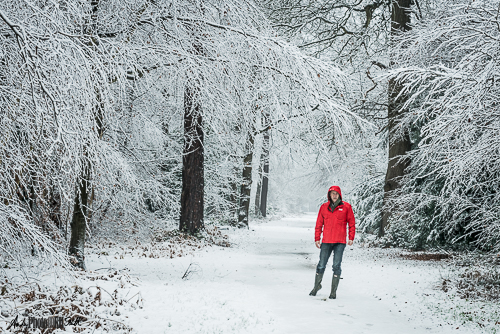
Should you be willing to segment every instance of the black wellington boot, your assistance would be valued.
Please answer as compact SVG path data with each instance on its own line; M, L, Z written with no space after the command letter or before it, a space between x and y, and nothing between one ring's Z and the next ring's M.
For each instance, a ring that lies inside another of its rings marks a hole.
M318 291L322 288L321 283L323 276L323 274L321 273L316 273L315 280L314 288L313 289L310 293L309 295L312 296L316 296L317 291Z
M329 299L336 299L336 292L339 284L340 278L341 277L337 276L334 275L332 279L331 293L330 294Z

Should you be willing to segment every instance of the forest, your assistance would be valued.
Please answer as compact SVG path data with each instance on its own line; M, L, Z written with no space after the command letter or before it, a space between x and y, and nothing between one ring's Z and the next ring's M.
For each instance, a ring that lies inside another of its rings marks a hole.
M329 186L338 184L353 207L358 235L369 247L416 252L438 252L459 257L463 264L478 261L490 264L471 285L489 285L488 300L500 299L500 1L476 0L252 0L5 0L0 3L0 267L23 271L55 265L75 275L91 275L86 260L107 244L118 247L175 238L188 248L200 243L230 244L221 233L225 228L237 234L252 230L252 225L306 212L317 213ZM5 280L1 293L14 288Z

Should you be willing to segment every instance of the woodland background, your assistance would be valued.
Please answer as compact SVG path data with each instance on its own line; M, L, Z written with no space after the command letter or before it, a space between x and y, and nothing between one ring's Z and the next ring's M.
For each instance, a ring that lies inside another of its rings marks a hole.
M89 0L41 1L1 1L0 6L0 248L2 259L22 264L32 259L69 261L76 267L85 268L85 246L105 237L125 240L173 228L203 239L205 226L214 224L247 227L249 220L279 214L318 210L331 183L339 184L355 210L358 231L377 236L376 244L420 250L433 248L494 253L500 252L500 153L499 72L500 5L498 1L385 0L291 1Z

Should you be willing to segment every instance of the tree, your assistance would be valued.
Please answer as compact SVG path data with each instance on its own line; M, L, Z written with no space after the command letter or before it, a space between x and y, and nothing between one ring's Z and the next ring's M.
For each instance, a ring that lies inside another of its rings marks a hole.
M408 112L403 108L407 98L403 91L401 82L391 78L388 85L388 134L389 146L388 163L384 187L384 208L382 211L382 219L378 233L379 237L383 236L388 225L391 212L389 208L389 202L394 191L400 187L400 179L405 176L409 162L407 154L411 151L411 142L409 132L401 129L399 125L400 118ZM410 7L413 0L397 0L392 4L391 27L391 38L396 38L401 34L410 30L410 20L411 14ZM391 62L391 67L394 67L394 58ZM393 45L390 50L394 50Z
M91 186L92 169L90 153L90 148L87 143L83 143L82 160L80 174L76 181L75 197L74 202L73 213L70 225L71 233L68 252L71 257L71 261L74 266L79 268L85 270L85 240L87 225L89 200L91 193ZM100 0L91 0L89 9L83 31L87 35L92 37L86 43L90 52L88 56L92 57L98 49L99 45L98 16L99 4ZM91 107L94 115L95 126L97 130L97 135L102 139L103 125L103 106L100 100L100 88L96 85L95 90L96 97L95 105ZM98 70L93 66L94 71Z
M340 89L343 79L335 69L329 68L327 64L310 57L305 57L288 45L275 38L267 25L264 17L250 1L243 6L227 2L223 4L215 2L211 4L213 11L202 10L210 3L205 3L199 8L188 2L178 6L180 12L175 15L163 13L152 19L160 21L168 26L175 25L170 31L181 41L187 40L191 43L176 43L174 39L162 46L170 51L174 48L183 57L183 62L177 64L187 76L183 80L193 86L203 117L203 122L198 130L192 131L185 138L185 142L196 142L196 134L203 130L203 136L208 140L214 133L227 150L233 150L232 156L239 156L244 164L240 199L239 222L248 221L248 213L251 167L250 160L253 153L252 143L256 126L255 103L265 83L269 93L268 103L265 107L274 113L270 119L270 127L290 117L311 117L310 110L313 103L318 104L320 109L326 108L337 109L341 113L346 113L341 102ZM287 96L286 102L282 102L280 89L293 89L296 94ZM221 135L236 128L242 129L240 133L225 137ZM196 222L189 223L202 228L202 216L198 214ZM193 210L182 200L181 213ZM203 52L192 52L195 43ZM182 193L187 194L190 190L186 182ZM203 185L200 172L196 184ZM201 188L192 189L200 195ZM292 106L285 110L282 104ZM207 151L208 145L204 142L203 148ZM247 147L241 146L240 142L246 143ZM196 203L202 203L200 196ZM243 139L235 140L235 135ZM201 153L196 147L194 151ZM181 222L181 228L186 224Z
M500 124L498 120L498 77L500 63L497 40L499 36L498 4L485 1L462 1L452 4L444 1L437 3L434 11L430 13L409 32L398 37L395 57L397 64L390 73L392 79L400 84L404 95L408 97L402 108L407 110L401 123L407 129L418 127L417 148L411 152L410 173L401 180L402 188L398 190L392 205L401 209L394 218L395 223L391 230L392 242L415 248L442 244L498 251L500 237L498 219L500 200L498 189L499 172L498 131Z
M262 183L260 191L260 212L263 217L267 217L267 206L269 186L269 171L270 137L270 130L272 129L268 129L264 132L263 137L262 150L261 159L260 163L262 167ZM263 117L264 121L264 126L269 124L269 114L265 113Z
M246 141L246 145L245 149L246 153L243 160L243 165L242 182L240 188L240 200L238 214L238 223L242 226L248 226L249 215L250 199L251 188L252 182L252 165L254 145L254 138L253 133L249 133Z
M0 97L2 122L0 173L0 216L2 249L8 251L12 245L18 259L22 260L25 254L51 254L62 259L67 248L77 267L84 268L85 245L89 237L131 235L160 217L163 222L178 219L181 207L182 160L188 168L194 151L198 177L205 176L201 183L185 182L185 189L194 190L199 208L191 233L202 227L202 219L208 214L216 216L237 207L228 199L239 191L232 186L241 182L246 136L273 130L286 134L286 124L303 121L302 129L321 112L332 124L349 126L357 119L344 107L345 76L330 64L304 55L278 38L253 2L213 2L202 4L186 1L178 2L175 8L169 2L135 1L127 4L117 0L76 2L69 0L61 4L19 2L0 5L1 84ZM266 126L255 123L263 109L270 114ZM262 110L256 110L256 103L264 91L268 96ZM71 240L65 240L69 222L71 226Z
M399 187L399 179L404 176L409 162L407 153L412 149L409 134L400 132L399 121L404 112L401 108L407 99L401 92L401 88L396 81L382 82L375 80L373 73L374 69L383 72L392 67L394 63L384 64L394 51L394 45L391 41L398 35L410 30L410 17L415 14L412 10L413 1L409 0L370 1L344 0L326 2L281 0L279 1L261 1L268 9L269 16L274 18L275 26L293 38L300 47L312 53L334 58L338 64L347 68L357 86L349 96L349 103L352 109L379 127L375 140L388 142L388 160L383 191L385 210L381 206L376 208L381 214L378 223L378 235L382 236L389 221L390 214L388 203L391 199L392 192ZM378 149L379 145L366 145L371 139L366 138L358 151ZM346 159L347 163L352 165L353 159ZM370 170L378 165L367 166ZM373 184L372 180L367 180L368 183Z
M61 185L67 182L71 183L74 174L70 171L63 173L70 154L77 152L71 140L72 133L66 125L73 120L68 114L70 104L78 109L81 102L86 100L89 86L80 80L86 78L86 68L78 68L75 74L72 61L82 61L80 54L66 61L61 61L64 51L74 48L79 49L78 44L66 36L64 24L69 22L67 13L60 8L50 13L59 19L35 20L43 10L35 6L24 6L20 4L20 8L0 8L0 14L5 28L10 31L2 42L12 51L5 61L5 86L10 93L1 98L6 118L12 121L6 125L3 140L5 144L2 174L2 182L5 186L3 195L5 207L1 218L6 231L16 227L25 232L17 235L10 235L11 240L3 241L16 244L15 240L29 241L32 246L27 248L35 255L48 252L61 260L60 254L56 251L58 247L50 239L60 244L59 231L49 227L57 220L43 215L39 216L38 212L53 212L56 205L56 218L63 204L55 198L62 198L69 193ZM42 225L50 228L43 228L43 234L36 231ZM23 257L24 251L14 246L19 252L19 256ZM23 139L11 141L9 137ZM24 168L13 167L20 163ZM59 33L47 35L50 31ZM75 121L77 127L81 118ZM66 80L72 81L69 86ZM24 119L32 119L25 123Z
M22 260L26 248L36 255L48 252L62 259L59 249L69 247L77 266L83 267L85 236L90 219L101 219L116 208L125 208L125 212L142 211L139 193L150 190L149 182L141 182L131 170L131 166L137 162L120 152L122 148L130 154L130 149L119 146L117 138L124 133L125 123L136 115L122 118L119 111L120 92L125 90L123 85L131 68L137 68L144 73L144 65L124 58L139 49L143 58L147 58L132 41L138 41L137 21L131 20L127 26L121 17L137 12L136 8L126 11L117 11L113 8L121 2L106 2L104 6L98 1L77 2L68 1L62 5L36 3L27 5L23 2L0 6L2 30L7 32L1 41L3 50L10 50L9 54L2 54L5 92L1 99L4 119L9 120L2 133L2 142L6 144L2 152L1 182L4 186L1 194L4 207L0 219L6 231L20 230L27 233L6 233L2 242L21 246L13 248ZM72 237L69 245L65 244L59 228L63 226L60 211L65 211L65 217L72 217ZM96 22L95 16L106 18Z
M273 20L275 27L282 31L291 38L302 48L318 54L324 53L331 54L342 60L342 65L350 62L359 64L359 59L364 59L363 53L369 57L385 54L387 45L388 33L390 25L390 12L393 1L375 0L370 1L348 0L339 0L324 2L309 0L299 2L290 0L268 1L264 0L259 2L267 9L269 17Z
M179 230L193 234L204 228L204 166L203 119L202 108L200 104L199 86L192 82L188 82L185 89L184 98L184 145L183 158L182 181L181 210Z

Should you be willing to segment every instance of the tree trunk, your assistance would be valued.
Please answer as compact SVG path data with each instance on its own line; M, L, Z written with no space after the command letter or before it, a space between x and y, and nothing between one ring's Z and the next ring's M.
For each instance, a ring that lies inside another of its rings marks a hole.
M48 217L53 224L58 228L59 232L63 231L61 216L62 216L61 207L62 203L60 194L57 190L55 186L52 186L50 193L48 196L48 209L49 214Z
M90 189L91 185L92 167L88 153L88 144L84 144L83 161L80 177L77 183L72 220L70 224L71 234L69 249L72 264L77 268L86 269L84 252L85 246L85 241L87 222L91 217L91 213L89 209L91 207L94 196L94 188ZM94 118L96 126L96 132L98 140L102 139L104 131L103 115L104 111L104 105L100 91L97 87L95 90L96 98L96 106L94 109Z
M236 180L237 180L239 175L241 174L240 169L235 167L233 170L232 175L232 179L229 184L230 194L228 197L228 201L231 203L230 212L231 218L230 223L232 224L236 224L238 215L238 207L239 203L238 198L238 185Z
M86 158L82 167L80 180L76 190L74 205L73 214L70 226L71 230L71 235L69 249L69 254L71 258L71 263L76 267L85 270L85 259L84 255L86 228L86 222L89 192L88 188L90 176L90 163Z
M395 80L391 79L388 86L388 129L389 149L388 164L384 187L384 200L383 202L384 208L382 212L382 219L378 234L380 238L385 234L385 230L388 225L391 213L387 206L390 201L391 193L400 187L399 181L405 174L405 170L409 164L409 159L399 159L411 150L411 143L409 133L405 129L404 136L398 135L398 121L400 117L406 111L401 109L407 98L405 95L398 96L403 86ZM391 36L395 36L411 29L408 25L410 22L410 7L413 0L394 0L392 4L392 13Z
M181 209L179 230L193 234L204 228L204 156L202 118L202 111L199 102L198 89L193 86L189 81L186 85L184 97L184 143L183 156L182 179Z
M238 223L240 226L243 225L248 227L249 213L250 200L250 196L252 181L252 170L253 150L254 138L253 134L249 134L247 141L247 154L244 159L244 164L242 178L242 183L240 189L240 203L238 213Z
M261 199L260 207L262 216L265 217L267 216L267 204L268 186L269 164L269 152L270 140L269 129L264 133L263 140L263 151L261 156L263 160L262 162L263 166L262 182L261 191L261 196L260 201Z
M261 193L262 177L262 152L259 158L259 164L257 174L257 185L255 199L255 214L257 217L262 216L260 208Z
M84 143L81 173L77 183L72 220L70 224L71 234L69 248L68 252L71 258L72 264L76 267L85 270L85 241L87 222L89 218L88 212L88 208L90 204L92 191L89 189L91 181L92 170L87 143ZM95 50L99 44L99 40L93 36L97 35L99 0L90 0L91 8L90 19L86 24L85 30L88 35L93 37L87 43L90 48ZM96 104L94 108L94 119L96 126L97 137L101 139L104 131L103 118L104 107L100 90L96 83L95 89L96 99Z

